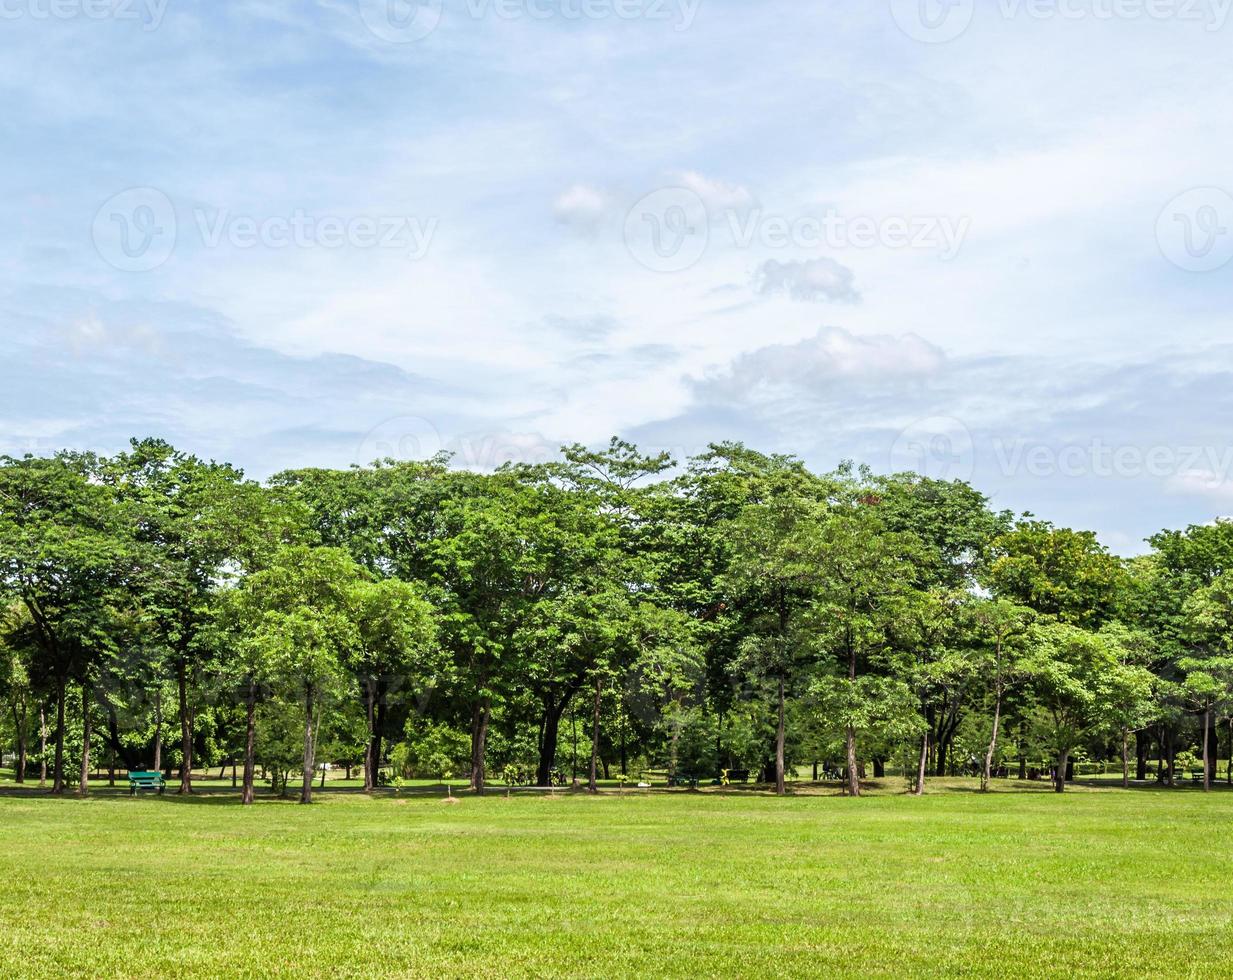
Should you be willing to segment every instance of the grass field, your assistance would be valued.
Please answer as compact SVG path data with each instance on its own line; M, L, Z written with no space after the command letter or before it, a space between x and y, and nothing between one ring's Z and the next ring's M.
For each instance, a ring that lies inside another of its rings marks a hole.
M243 809L222 789L188 800L96 790L89 800L55 800L0 784L0 970L4 975L353 976L734 975L1233 976L1232 792L1078 789L1061 796L1010 781L983 797L962 780L939 783L923 800L901 796L902 780L888 780L882 793L858 800L804 793L781 801L747 791L504 798L499 794L448 805L435 794L372 798L346 791L325 792L313 808L267 800Z

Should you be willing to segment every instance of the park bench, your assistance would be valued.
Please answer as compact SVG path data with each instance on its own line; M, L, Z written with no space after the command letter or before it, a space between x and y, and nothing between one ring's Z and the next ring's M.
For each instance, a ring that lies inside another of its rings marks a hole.
M158 772L138 771L140 772L129 772L128 776L130 795L135 795L139 789L157 789L160 794L164 793L165 784L162 774Z
M699 778L696 774L682 773L668 776L667 785L670 787L685 787L693 789L697 789L699 782Z

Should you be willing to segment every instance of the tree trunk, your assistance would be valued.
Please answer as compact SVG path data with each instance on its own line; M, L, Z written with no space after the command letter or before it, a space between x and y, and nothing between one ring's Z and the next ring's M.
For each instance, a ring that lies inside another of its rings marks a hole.
M981 792L987 792L991 778L992 764L995 755L1000 721L1000 712L1002 697L1002 693L1000 683L995 692L995 707L990 741L988 745L981 776Z
M304 716L304 736L303 777L300 804L311 804L312 797L315 751L314 711L314 693L313 684L305 685Z
M477 702L473 710L472 737L472 758L471 787L477 795L483 795L485 786L486 740L490 717L491 705L489 699L486 697Z
M251 805L254 801L255 739L255 732L256 728L255 717L257 686L255 680L250 679L246 704L246 732L244 762L243 783L241 801L242 805Z
M1209 755L1210 737L1210 705L1205 708L1203 719L1203 752L1202 756L1203 764L1203 786L1204 792L1210 792L1211 786L1211 768Z
M1055 792L1060 793L1064 793L1069 760L1069 749L1059 753L1058 760L1058 765L1055 774Z
M915 783L913 789L913 795L918 796L922 796L924 791L928 761L929 739L928 729L922 733L921 746L919 757Z
M377 782L377 772L379 747L376 726L376 681L371 678L365 678L364 685L365 715L368 733L368 740L363 761L364 767L364 791L370 792L375 789Z
M595 689L593 715L592 743L588 787L588 791L592 793L598 793L597 783L599 748L601 701L602 691L602 678L597 677L595 683Z
M79 794L83 797L87 796L89 791L89 775L91 731L91 720L89 690L88 683L83 682L81 692L83 727L83 744L80 771Z
M26 712L23 701L23 706L20 712L17 704L13 704L13 710L16 740L17 756L15 768L15 782L22 785L25 781L27 759L26 724Z
M786 794L785 769L785 685L782 675L778 681L778 718L776 738L776 756L775 760L776 794L781 796Z
M47 710L41 703L38 707L38 786L47 786Z
M161 685L155 689L154 698L155 732L154 736L153 759L152 771L159 772L162 768L162 731L163 723L161 703Z
M848 725L846 734L847 778L848 790L851 796L861 796L860 777L857 767L855 736L855 729Z
M1229 757L1226 775L1227 784L1233 786L1233 716L1229 721L1230 743Z
M536 779L537 786L544 787L551 785L552 772L555 767L555 760L559 735L559 724L567 703L558 705L552 704L546 706L541 720L541 730L538 765Z
M1205 725L1205 742L1207 749L1207 756L1204 767L1209 783L1215 783L1217 776L1217 772L1219 749L1219 740L1216 720L1212 712L1212 706L1210 703L1207 707L1207 715Z
M187 684L187 665L181 661L177 669L179 708L181 731L181 748L182 756L180 770L180 785L178 792L182 794L189 794L193 793L192 784L193 743L192 721L189 711Z
M936 759L935 776L944 778L947 774L946 769L949 749L949 745L948 741L940 738L936 746Z
M1123 728L1122 735L1121 760L1122 766L1122 785L1124 789L1129 788L1129 734L1128 729Z
M1136 749L1136 781L1147 781L1147 765L1151 739L1149 734L1144 730L1135 731Z
M56 701L57 722L54 765L53 770L53 782L51 793L58 795L64 793L64 755L66 682L62 679L58 679Z

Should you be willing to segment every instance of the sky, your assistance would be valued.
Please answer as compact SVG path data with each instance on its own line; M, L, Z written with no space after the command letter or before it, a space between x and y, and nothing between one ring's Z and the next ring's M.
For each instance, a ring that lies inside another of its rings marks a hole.
M1093 530L1117 553L1137 554L1150 533L1233 513L1233 73L1233 0L354 0L0 0L0 453L119 449L133 436L156 436L263 477L292 466L342 466L449 451L470 469L550 458L562 443L602 444L615 434L682 459L724 439L799 456L821 471L849 458L879 470L972 481L998 506Z

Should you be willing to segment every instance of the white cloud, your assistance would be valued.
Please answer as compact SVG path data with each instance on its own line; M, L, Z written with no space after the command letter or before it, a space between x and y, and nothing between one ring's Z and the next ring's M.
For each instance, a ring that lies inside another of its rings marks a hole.
M553 212L557 221L587 234L594 234L602 223L609 209L609 201L605 194L593 187L583 184L575 184L558 196L553 205Z
M854 286L854 272L829 257L810 260L781 262L772 258L763 263L755 273L754 288L761 295L768 296L785 294L797 302L857 302L860 297Z

